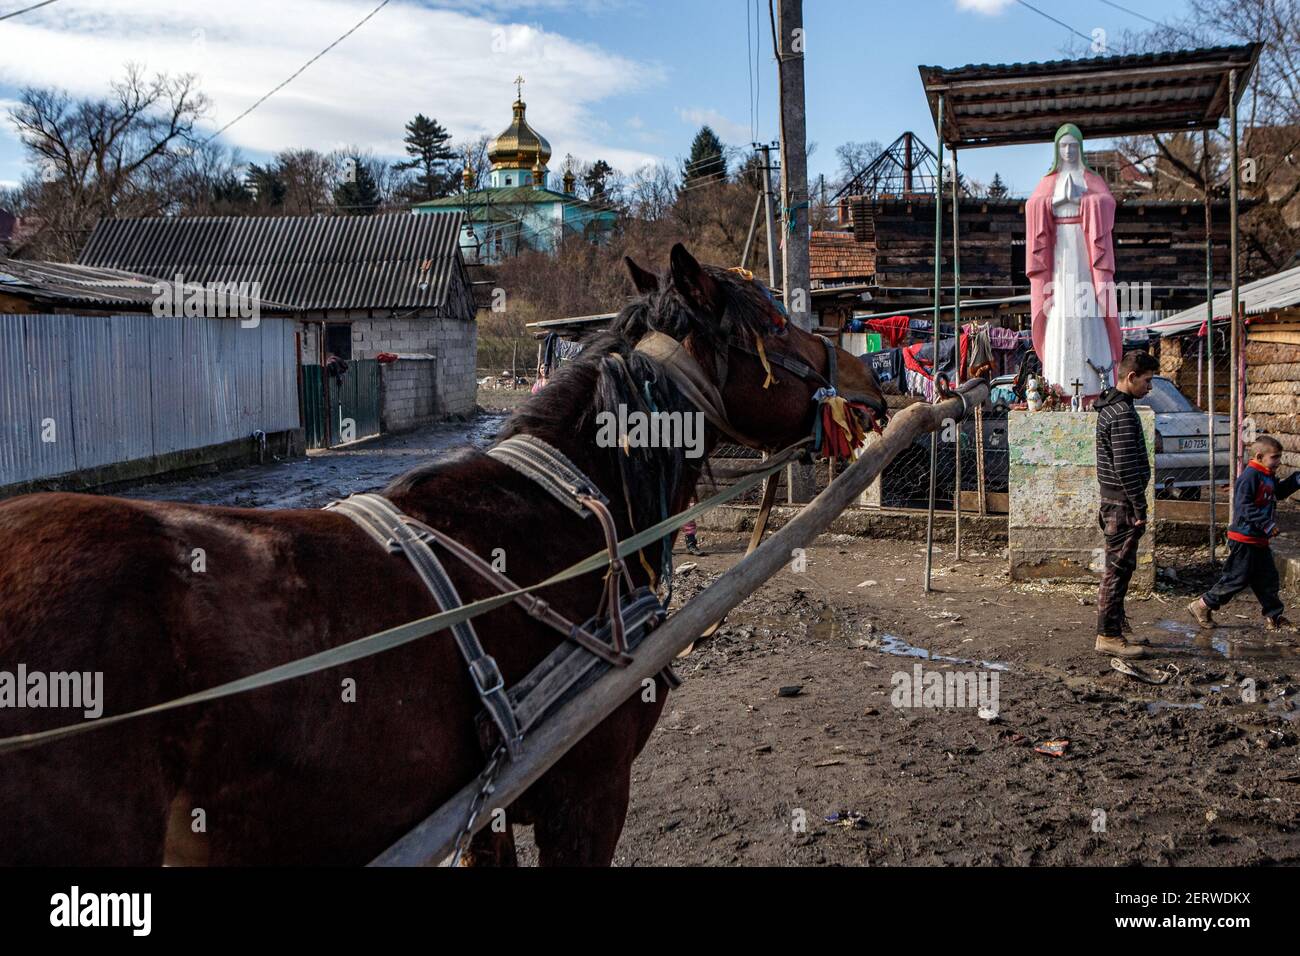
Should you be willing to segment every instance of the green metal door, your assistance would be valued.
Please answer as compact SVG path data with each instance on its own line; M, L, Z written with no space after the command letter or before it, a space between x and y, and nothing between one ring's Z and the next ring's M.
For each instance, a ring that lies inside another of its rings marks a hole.
M328 441L328 417L323 371L323 367L319 365L302 365L299 381L300 393L300 406L302 410L302 422L305 433L306 447L315 449L327 447Z
M352 360L342 377L327 375L329 412L329 445L333 446L380 434L380 381L379 362L372 360Z

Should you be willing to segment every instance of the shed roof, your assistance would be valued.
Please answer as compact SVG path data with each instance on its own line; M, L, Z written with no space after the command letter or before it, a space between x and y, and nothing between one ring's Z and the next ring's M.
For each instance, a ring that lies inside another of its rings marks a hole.
M951 69L920 65L920 75L936 124L940 92L945 94L942 140L954 149L1036 142L1051 142L1057 129L1066 122L1078 122L1087 139L1214 128L1228 108L1228 76L1237 69L1237 97L1242 96L1263 47L1259 42L1245 45L1007 65L976 64Z
M1244 285L1239 286L1239 301L1243 312L1247 315L1257 315L1300 305L1300 267L1296 267ZM1199 327L1206 321L1207 311L1205 301L1162 319L1153 326L1163 337ZM1213 313L1216 320L1229 319L1231 308L1231 290L1215 295L1213 302Z
M82 265L126 270L169 281L179 274L186 283L259 281L264 297L304 310L438 308L446 303L452 278L464 268L459 245L461 213L421 214L402 213L362 216L153 218L101 220L80 255Z
M159 279L121 270L47 261L0 259L0 292L18 296L26 300L51 304L55 306L77 306L107 311L132 311L149 310L158 297L157 288ZM260 312L290 312L294 310L289 306L259 298L257 305ZM237 295L226 301L229 308L238 308L247 304ZM184 286L185 290L202 290L192 284Z
M830 280L856 278L873 275L875 271L875 244L858 242L852 232L812 231L810 243L810 266L812 280Z

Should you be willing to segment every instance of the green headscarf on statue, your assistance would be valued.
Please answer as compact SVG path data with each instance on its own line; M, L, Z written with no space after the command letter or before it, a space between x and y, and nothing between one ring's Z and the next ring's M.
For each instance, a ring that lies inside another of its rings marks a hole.
M1086 171L1093 172L1084 159L1083 146L1084 140L1081 132L1077 126L1070 122L1061 126L1057 131L1054 138L1054 160L1048 174L1057 172L1060 163L1059 142L1066 135L1072 136L1078 141L1080 150L1080 164Z

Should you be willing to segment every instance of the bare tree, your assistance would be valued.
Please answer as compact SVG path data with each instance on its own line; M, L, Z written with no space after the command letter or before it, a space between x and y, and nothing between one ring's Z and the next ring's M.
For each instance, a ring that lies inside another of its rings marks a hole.
M1265 275L1284 267L1300 248L1300 0L1189 0L1189 13L1183 21L1142 33L1125 33L1111 41L1112 52L1129 53L1254 42L1264 44L1258 65L1244 93L1240 114L1243 195L1256 199L1257 205L1242 214L1243 272ZM1116 149L1130 162L1146 170L1152 178L1154 198L1200 199L1208 188L1211 196L1226 196L1230 160L1226 127L1211 135L1208 152L1203 153L1200 136L1182 133L1122 138L1115 142Z
M884 148L880 142L873 140L871 141L849 141L835 148L835 153L839 163L838 177L833 183L833 188L837 191L867 168L880 154Z
M73 99L66 91L28 87L20 91L19 102L8 115L37 173L24 185L33 217L41 224L27 251L51 258L72 259L97 221L103 217L159 214L174 201L169 190L159 188L182 158L178 148L193 143L194 126L208 110L208 99L196 89L196 78L189 73L174 78L161 73L147 80L138 66L127 65L125 78L112 82L109 95L102 99Z

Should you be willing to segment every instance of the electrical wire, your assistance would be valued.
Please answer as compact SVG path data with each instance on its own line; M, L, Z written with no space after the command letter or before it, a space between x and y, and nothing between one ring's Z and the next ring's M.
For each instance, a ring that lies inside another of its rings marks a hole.
M248 115L272 96L286 86L313 64L363 25L388 4L392 0L381 0L380 4L343 34L314 56L286 79L255 102L232 120L220 128L204 141L205 145Z
M48 5L57 1L55 0L43 0L43 2L37 3L27 7L6 14L0 15L0 21L6 20L37 9Z

